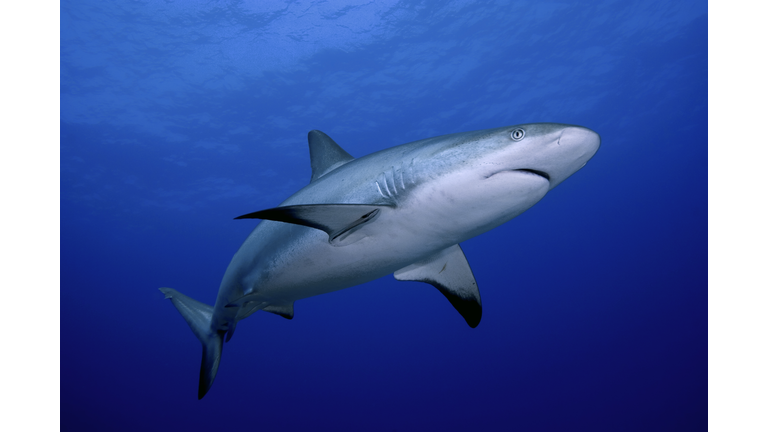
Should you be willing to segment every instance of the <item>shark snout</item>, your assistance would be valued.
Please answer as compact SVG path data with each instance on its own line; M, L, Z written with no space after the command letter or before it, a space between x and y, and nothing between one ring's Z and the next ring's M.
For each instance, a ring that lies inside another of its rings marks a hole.
M592 158L600 147L601 139L597 133L585 127L568 125L562 125L559 135L547 145L548 150L542 154L547 155L542 162L540 170L546 172L550 175L550 190L580 169Z
M564 128L558 142L559 145L566 146L576 149L578 147L580 155L579 159L584 159L583 162L586 163L596 152L599 149L601 140L599 134L587 128L576 126L569 126Z

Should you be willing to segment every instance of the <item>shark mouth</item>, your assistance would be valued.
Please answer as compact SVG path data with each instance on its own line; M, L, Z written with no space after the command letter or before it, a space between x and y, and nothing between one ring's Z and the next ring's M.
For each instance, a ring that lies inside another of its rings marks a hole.
M548 181L550 181L550 175L545 172L537 170L531 169L518 169L514 171L518 171L525 172L529 173L542 177Z
M485 176L486 179L502 173L521 172L527 173L533 175L543 178L549 182L550 178L549 174L543 171L536 170L532 169L504 169L506 170L497 171Z

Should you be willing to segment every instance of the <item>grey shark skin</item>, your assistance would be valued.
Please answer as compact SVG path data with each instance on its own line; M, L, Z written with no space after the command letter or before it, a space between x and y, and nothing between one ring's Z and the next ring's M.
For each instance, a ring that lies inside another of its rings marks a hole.
M600 147L600 135L584 127L547 123L537 123L446 135L404 144L355 159L319 130L309 132L312 181L277 207L238 217L263 219L236 252L225 273L213 308L169 288L160 289L175 305L204 346L198 395L201 399L211 387L218 368L224 339L231 339L238 321L261 309L292 319L294 301L354 286L394 273L396 279L429 282L444 294L472 328L478 325L482 313L478 287L459 243L501 225L530 208L549 191L584 166Z

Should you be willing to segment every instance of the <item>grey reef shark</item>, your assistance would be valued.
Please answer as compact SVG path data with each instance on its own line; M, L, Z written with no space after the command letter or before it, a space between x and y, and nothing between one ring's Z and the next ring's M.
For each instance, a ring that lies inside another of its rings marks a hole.
M393 273L396 280L425 282L439 289L472 329L480 323L482 308L477 283L459 244L515 218L543 198L545 194L584 166L598 150L601 140L596 132L580 126L548 123L536 123L445 135L403 144L355 159L324 133L313 129L308 135L312 174L310 183L284 201L280 206L240 216L234 219L262 219L233 257L225 273L213 307L168 288L160 288L184 318L203 346L198 398L204 397L213 384L221 359L223 342L231 340L237 323L260 309L292 319L296 300L355 286Z

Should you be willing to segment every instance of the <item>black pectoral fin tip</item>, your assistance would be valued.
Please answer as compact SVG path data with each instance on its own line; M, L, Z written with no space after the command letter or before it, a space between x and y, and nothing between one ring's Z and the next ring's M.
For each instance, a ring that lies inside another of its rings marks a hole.
M466 298L455 294L444 286L431 280L430 283L438 289L449 301L452 305L461 315L471 328L476 328L480 322L482 314L482 307L478 300L473 297Z
M259 218L255 216L257 212L253 212L255 213L251 213L239 216L234 218L235 220L242 219L252 219Z
M462 316L471 328L475 328L480 324L482 313L482 306L473 300L468 300L460 299L459 302L450 301L453 305Z
M260 219L282 221L286 221L290 222L290 215L292 215L290 208L279 207L275 208L262 210L250 213L233 218L236 219Z

